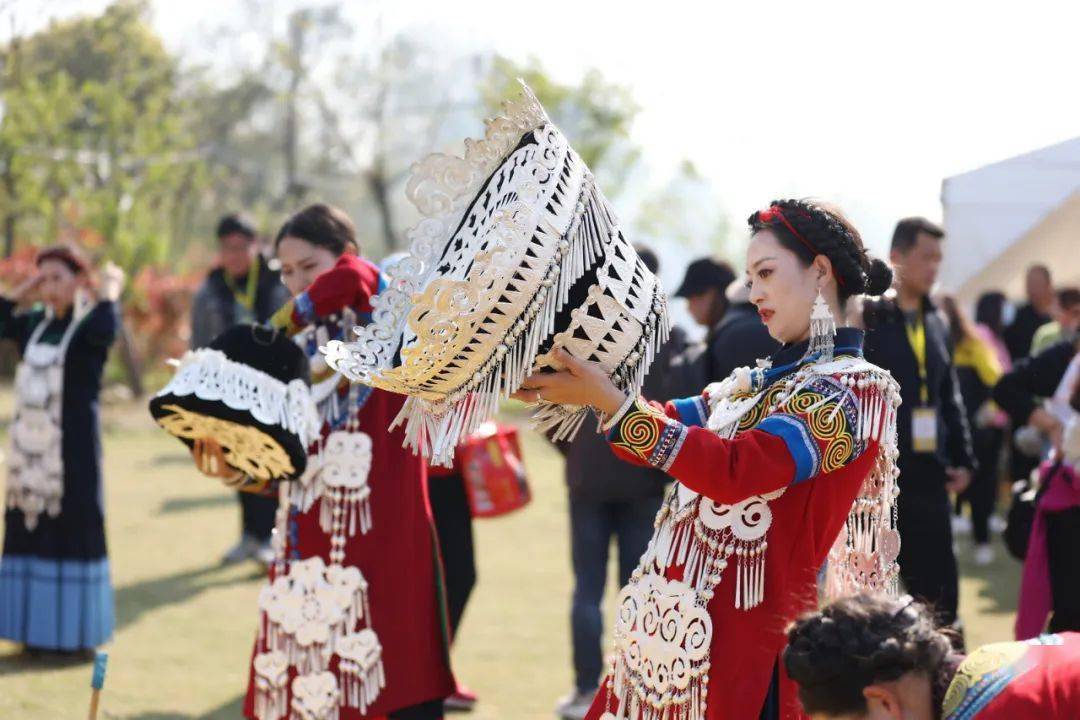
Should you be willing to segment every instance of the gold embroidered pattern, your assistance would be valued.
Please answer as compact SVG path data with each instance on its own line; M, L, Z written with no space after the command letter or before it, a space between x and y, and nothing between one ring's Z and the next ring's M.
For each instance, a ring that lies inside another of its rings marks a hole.
M157 419L158 424L169 433L179 438L191 440L203 438L213 438L221 445L228 464L248 476L264 481L294 474L295 470L287 452L270 436L255 428L193 412L176 405L166 405L163 409L171 411L172 415L166 415Z

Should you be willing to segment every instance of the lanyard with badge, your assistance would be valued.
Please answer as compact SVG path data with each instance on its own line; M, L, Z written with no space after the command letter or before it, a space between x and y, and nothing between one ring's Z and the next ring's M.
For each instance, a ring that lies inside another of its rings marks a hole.
M228 273L224 273L224 279L233 296L235 304L234 313L234 323L249 323L255 321L254 308L258 287L260 264L255 258L248 273L245 289L243 293L238 292L235 281Z
M905 329L908 341L917 362L920 385L920 404L912 410L912 444L914 452L923 453L934 453L937 448L937 416L936 409L930 405L927 364L927 347L926 330L922 312L920 311L912 322L905 321Z

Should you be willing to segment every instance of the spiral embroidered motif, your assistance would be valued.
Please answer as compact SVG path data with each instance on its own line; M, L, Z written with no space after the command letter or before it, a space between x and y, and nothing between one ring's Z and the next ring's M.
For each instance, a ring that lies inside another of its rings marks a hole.
M663 430L667 423L667 417L639 400L628 412L618 426L619 438L613 442L618 447L623 449L648 462L660 440Z
M821 473L833 472L843 467L855 453L855 445L852 425L847 414L854 411L844 406L850 403L849 398L829 399L829 395L815 390L799 392L790 398L783 408L786 412L802 416L814 439L825 444L821 452Z

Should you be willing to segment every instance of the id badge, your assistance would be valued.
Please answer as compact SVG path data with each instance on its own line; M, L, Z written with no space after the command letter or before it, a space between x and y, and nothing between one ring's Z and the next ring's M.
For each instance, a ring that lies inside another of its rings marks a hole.
M912 436L913 450L918 453L932 453L937 451L937 413L934 407L917 407L912 410Z

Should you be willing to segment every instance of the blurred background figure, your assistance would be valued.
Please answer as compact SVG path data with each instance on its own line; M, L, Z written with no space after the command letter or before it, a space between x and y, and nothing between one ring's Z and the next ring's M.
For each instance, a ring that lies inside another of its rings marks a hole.
M1030 355L1032 340L1037 330L1053 319L1051 315L1055 300L1054 291L1050 271L1046 265L1032 265L1027 271L1025 281L1026 303L1018 308L1015 316L1005 333L1005 340L1011 356L1015 360Z
M1077 340L1058 342L1034 357L1021 359L995 386L992 397L1012 418L1014 426L1025 426L1041 434L1046 460L1039 469L1032 499L1019 501L1032 502L1034 518L1027 518L1031 529L1021 526L1028 534L1024 555L1025 568L1022 580L1016 630L1018 638L1030 637L1042 631L1048 620L1053 630L1080 630L1080 575L1077 571L1077 560L1080 556L1080 396L1080 363ZM1021 514L1010 514L1010 523Z
M981 294L976 303L975 314L976 330L982 338L993 350L1004 371L1011 368L1011 359L1004 338L1006 325L1005 321L1006 313L1009 307L1009 302L1004 293L997 291L992 291Z
M710 361L708 382L715 382L727 377L737 367L756 367L756 360L770 357L781 345L770 336L756 308L749 300L749 288L744 278L738 278L729 284L726 291L727 311L712 331L708 352Z
M974 324L953 296L942 296L941 305L948 320L950 338L954 349L954 362L961 395L971 433L976 466L971 485L956 497L956 514L953 525L954 532L964 533L973 531L975 540L974 561L979 566L989 565L995 557L990 540L990 520L994 511L1000 468L1001 451L1007 419L1004 413L994 405L990 397L991 391L1002 375L1004 368L993 344L995 335L987 326ZM970 522L961 513L965 504L971 508Z
M119 325L117 304L125 277L117 266L106 266L98 287L94 289L88 265L75 249L56 245L37 254L34 275L0 300L0 336L17 342L21 358L15 380L15 411L11 432L3 554L0 564L0 638L10 639L33 651L86 652L110 640L114 627L114 602L104 523L104 496L98 404L105 361Z
M697 391L705 384L723 379L727 375L717 375L715 369L723 361L715 356L716 347L714 335L730 306L725 292L737 276L729 263L704 256L688 264L682 283L673 296L687 300L687 309L694 322L706 329L705 339L700 347L691 352L692 358L688 363L697 375Z
M667 474L652 468L631 466L615 457L604 435L583 427L572 440L554 443L564 457L570 517L571 555L574 584L571 611L572 647L575 687L557 704L556 713L564 720L579 720L585 716L596 694L599 680L604 670L602 646L603 623L601 605L607 580L609 550L614 539L618 561L618 587L625 585L649 542L668 480ZM685 331L673 326L670 340L659 352L644 382L642 394L649 398L683 397L692 393L692 389L678 386L680 382L670 371L672 361L686 348ZM659 264L656 254L638 245L636 250L650 271L657 273Z
M236 213L222 217L217 226L218 265L208 275L194 296L191 314L191 349L197 349L206 346L227 329L237 323L266 323L276 310L289 299L289 294L277 271L271 269L260 251L256 230L248 220ZM270 540L278 500L243 492L237 492L241 510L241 537L237 544L226 552L223 558L223 563L233 563L252 558L269 565L273 558Z
M1039 327L1032 339L1030 355L1037 355L1054 344L1063 340L1070 340L1075 338L1080 327L1080 288L1068 287L1057 291L1053 312L1054 320Z
M944 230L924 218L906 218L897 223L891 243L890 259L896 273L895 294L865 303L862 320L866 329L865 358L890 371L900 385L902 402L898 412L899 470L898 524L902 540L899 559L901 578L910 593L934 606L943 625L958 625L958 572L952 539L950 492L958 494L967 489L975 463L967 420L954 366L948 325L930 298L942 257Z

